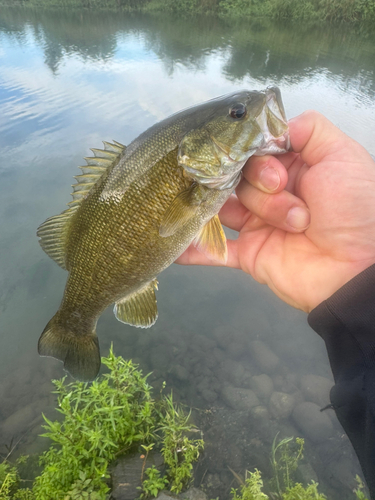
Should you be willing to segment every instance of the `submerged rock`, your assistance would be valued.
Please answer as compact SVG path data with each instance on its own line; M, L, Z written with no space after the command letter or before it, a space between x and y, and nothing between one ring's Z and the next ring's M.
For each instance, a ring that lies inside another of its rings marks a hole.
M331 420L327 414L320 411L320 407L314 403L310 402L304 402L297 405L293 410L292 417L298 427L299 427L306 437L317 443L332 437L333 433L333 426Z
M277 419L284 419L288 418L292 413L293 409L295 405L295 398L291 395L286 393L280 392L273 392L270 398L269 405L269 409L272 416Z
M260 369L265 372L270 373L274 372L280 363L280 359L273 352L264 342L256 340L249 343L250 351L255 362Z
M249 389L238 388L230 386L227 386L222 389L222 396L226 404L235 410L244 411L249 410L255 406L259 405L260 403L259 399L253 391Z
M163 461L162 456L157 453L152 453L149 455L145 464L139 453L135 453L130 455L120 458L111 472L112 480L112 490L111 497L114 500L133 500L139 497L140 493L139 486L141 487L142 471L154 465L159 469L162 467Z
M180 500L207 500L207 496L203 491L198 488L193 487L184 492L179 495Z
M1 427L1 432L4 440L8 440L15 436L16 436L28 429L30 427L30 423L38 416L35 406L35 403L31 403L19 409L8 417L4 422Z
M302 376L300 384L302 390L307 400L311 401L321 407L327 406L330 402L329 394L330 396L330 391L334 383L333 381L327 378L317 375L310 374Z
M262 374L260 375L252 377L250 383L250 387L256 394L260 399L268 399L274 391L274 387L272 379L266 374Z

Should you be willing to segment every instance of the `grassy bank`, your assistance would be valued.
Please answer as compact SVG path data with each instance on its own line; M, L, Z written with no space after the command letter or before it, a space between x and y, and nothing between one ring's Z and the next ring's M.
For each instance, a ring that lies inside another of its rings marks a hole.
M266 17L274 19L285 19L309 22L314 21L346 22L375 21L375 0L19 0L18 5L37 7L94 8L121 9L129 11L154 12L166 12L183 15L207 14L232 18L243 18ZM1 5L14 5L14 3L7 0L0 0Z

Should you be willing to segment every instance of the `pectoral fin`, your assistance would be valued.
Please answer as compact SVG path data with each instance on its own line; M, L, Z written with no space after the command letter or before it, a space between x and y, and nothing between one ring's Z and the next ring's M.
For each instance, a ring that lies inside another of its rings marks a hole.
M192 184L192 186L178 194L166 211L160 224L159 232L160 236L165 237L173 235L187 223L196 213L200 205L205 198L205 188L196 184Z
M225 264L227 261L228 252L227 251L226 237L220 221L218 215L215 215L202 229L193 242L197 249L208 257L208 258Z
M114 313L117 319L122 322L128 324L138 327L145 328L151 327L156 321L158 316L157 305L155 294L155 289L157 289L157 280L155 279L136 292L127 296L123 300L116 302L114 309Z

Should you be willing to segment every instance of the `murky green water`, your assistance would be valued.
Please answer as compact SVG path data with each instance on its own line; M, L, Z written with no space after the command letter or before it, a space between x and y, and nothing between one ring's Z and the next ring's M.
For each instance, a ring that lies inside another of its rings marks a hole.
M102 139L128 143L147 127L179 109L239 88L259 89L276 83L281 89L289 118L311 108L320 111L375 155L374 131L375 127L375 36L330 28L295 28L257 23L232 25L213 19L182 20L133 16L102 12L39 12L0 8L0 325L1 338L0 361L0 445L22 438L18 448L35 452L43 445L35 438L40 431L40 411L50 411L54 403L49 379L63 375L61 363L37 357L36 346L39 335L58 307L67 275L41 251L34 231L48 216L61 212L70 198L70 185L90 147L100 147ZM158 296L159 320L150 331L142 331L117 323L109 309L102 317L97 328L103 354L113 340L115 353L138 360L157 388L164 379L178 398L203 411L196 414L207 440L206 454L197 471L197 482L209 488L210 497L228 498L230 486L235 484L230 468L243 475L246 469L260 468L266 477L270 474L269 453L274 434L306 436L305 475L320 482L323 490L334 499L350 498L357 467L351 448L332 414L327 411L326 436L312 435L286 413L276 408L273 393L287 393L293 407L306 400L324 407L328 402L326 381L310 377L331 377L323 342L307 327L305 315L289 308L248 277L234 270L172 267L161 275ZM254 390L262 412L238 403L239 389Z

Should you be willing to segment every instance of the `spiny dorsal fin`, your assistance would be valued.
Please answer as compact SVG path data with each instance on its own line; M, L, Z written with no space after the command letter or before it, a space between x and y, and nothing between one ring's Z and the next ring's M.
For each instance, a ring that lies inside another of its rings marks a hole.
M65 259L65 252L66 240L71 219L73 215L79 207L82 201L87 195L90 190L107 170L116 162L126 147L115 141L111 143L103 141L105 150L96 149L92 149L95 156L90 158L85 158L88 165L80 167L83 173L80 175L75 176L77 183L73 185L72 201L67 204L71 207L58 215L49 218L42 224L38 227L37 234L40 238L39 242L44 251L62 268L66 270Z
M165 237L171 236L185 225L196 213L200 205L206 197L206 188L194 183L188 188L177 195L167 209L162 219L159 229L160 236Z
M215 215L201 230L193 242L197 249L208 257L208 258L226 264L228 254L227 250L226 237L220 221L218 215Z
M138 327L145 328L151 327L156 321L158 316L157 305L155 294L155 289L157 290L158 281L154 279L138 291L133 293L116 303L114 307L114 313L117 319L122 322L128 324Z
M111 143L103 140L104 149L97 149L93 148L90 150L94 153L94 157L86 157L85 159L88 165L79 167L83 173L74 177L76 179L77 183L73 185L73 191L72 195L73 199L68 205L71 207L79 206L90 190L107 170L116 162L125 149L125 146L115 141Z

